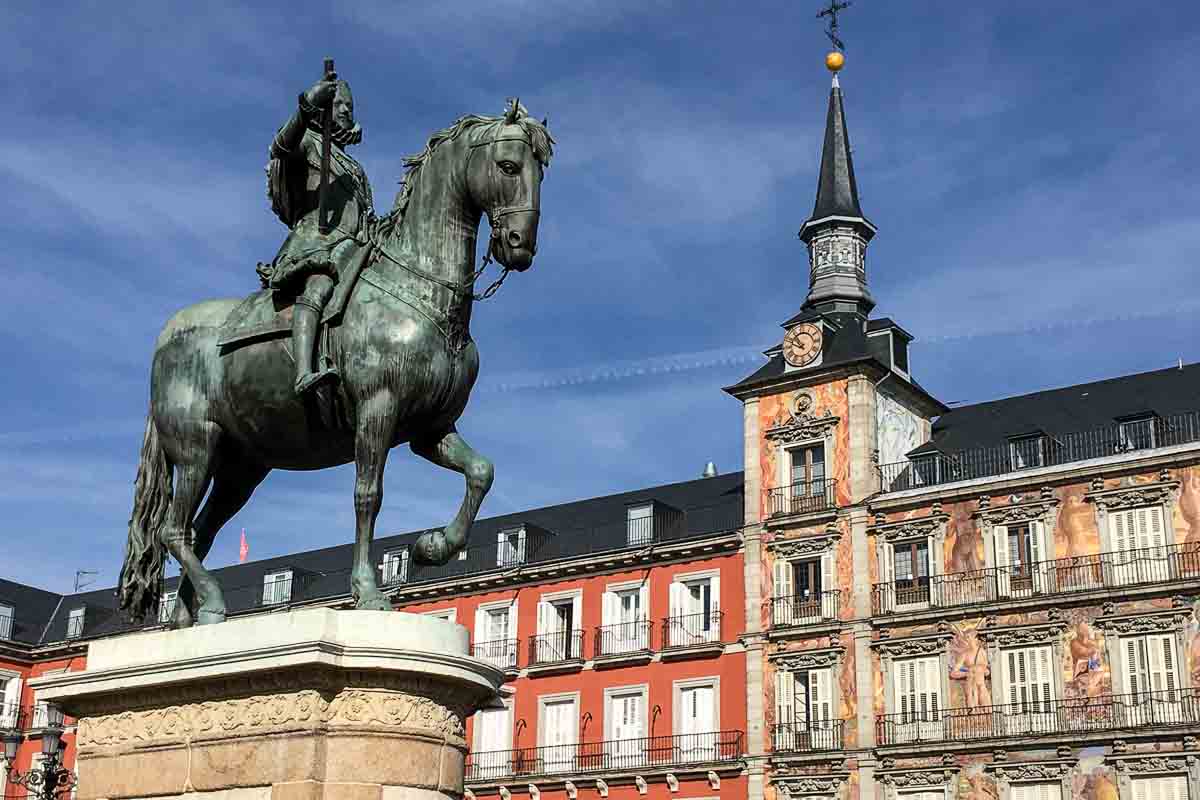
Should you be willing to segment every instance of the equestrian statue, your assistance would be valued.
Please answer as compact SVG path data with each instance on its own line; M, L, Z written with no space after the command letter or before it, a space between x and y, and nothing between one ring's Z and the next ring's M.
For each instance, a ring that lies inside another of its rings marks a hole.
M417 564L445 564L466 546L470 527L493 480L493 463L470 447L454 426L467 404L479 367L478 352L468 330L473 301L492 295L511 270L527 270L536 254L541 182L555 145L544 121L535 121L515 98L501 117L467 115L430 137L421 153L405 159L404 183L389 214L375 217L367 175L346 150L361 141L350 90L327 59L323 78L299 96L297 109L276 134L269 149L268 194L274 212L290 231L274 260L257 268L264 289L245 298L209 300L184 308L167 321L154 348L149 406L118 593L121 608L134 619L157 613L167 553L178 561L182 572L171 627L221 622L227 617L223 589L202 564L220 528L244 506L272 469L313 470L354 462L356 531L350 580L350 593L359 609L390 610L390 602L378 587L370 554L389 449L406 442L415 454L466 476L466 495L450 525L418 536L410 555ZM475 269L476 237L484 213L492 229L481 268ZM492 257L504 270L482 295L474 287Z

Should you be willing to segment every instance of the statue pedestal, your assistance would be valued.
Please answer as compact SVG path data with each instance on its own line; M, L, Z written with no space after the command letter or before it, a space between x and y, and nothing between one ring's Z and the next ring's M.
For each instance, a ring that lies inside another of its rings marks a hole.
M78 800L120 800L153 797L226 800L440 800L460 797L463 791L466 715L493 701L503 678L501 671L467 656L467 630L437 618L390 612L313 609L231 620L218 625L132 635L90 644L86 671L50 676L32 681L38 699L49 701L77 719Z

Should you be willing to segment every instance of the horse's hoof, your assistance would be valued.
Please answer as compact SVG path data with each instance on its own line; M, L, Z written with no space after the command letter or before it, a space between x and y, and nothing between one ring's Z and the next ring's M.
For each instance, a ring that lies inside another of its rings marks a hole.
M205 625L223 623L226 619L226 613L223 611L211 611L202 609L197 612L197 620L196 624L201 625Z

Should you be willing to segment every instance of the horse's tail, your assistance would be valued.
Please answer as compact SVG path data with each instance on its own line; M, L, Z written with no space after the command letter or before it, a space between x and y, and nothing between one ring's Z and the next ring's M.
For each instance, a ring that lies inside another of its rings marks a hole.
M129 522L125 556L118 584L119 605L132 619L140 619L152 612L156 612L161 595L165 560L165 546L159 534L172 498L172 468L161 443L153 415L148 414L135 484L133 508Z

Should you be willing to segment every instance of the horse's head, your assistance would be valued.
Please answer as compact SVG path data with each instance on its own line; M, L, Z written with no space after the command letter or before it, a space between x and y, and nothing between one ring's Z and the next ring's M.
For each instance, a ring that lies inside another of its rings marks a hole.
M540 184L552 154L553 142L545 125L528 116L523 106L514 99L505 115L491 124L481 126L472 143L467 172L468 190L478 205L488 216L492 231L489 247L493 257L507 268L523 271L530 266L537 249L537 234L540 215Z

